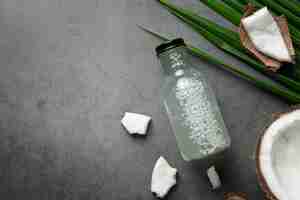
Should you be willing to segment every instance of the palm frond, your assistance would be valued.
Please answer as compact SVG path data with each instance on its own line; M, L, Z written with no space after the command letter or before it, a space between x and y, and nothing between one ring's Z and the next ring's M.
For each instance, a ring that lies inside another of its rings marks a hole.
M300 101L300 95L284 87L279 86L275 84L270 80L260 79L251 74L252 73L245 72L236 67L229 65L225 63L221 60L200 49L195 47L188 44L188 49L196 56L210 63L223 68L224 69L242 78L251 82L258 87L262 89L266 90L287 100L288 102L293 103L299 103ZM141 26L138 27L140 27L145 31L151 34L156 37L166 41L172 40L172 37L165 35L167 34L162 34L145 27Z

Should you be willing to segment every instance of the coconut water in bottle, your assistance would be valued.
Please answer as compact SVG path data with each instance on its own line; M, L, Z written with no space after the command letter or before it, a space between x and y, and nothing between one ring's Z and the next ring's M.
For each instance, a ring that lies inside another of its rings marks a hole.
M194 68L192 64L189 60L187 47L182 39L176 39L170 42L162 44L156 48L156 52L164 72L164 82L162 95L165 108L174 133L176 138L177 144L184 160L188 161L205 158L223 151L230 146L230 139L221 114L216 98L203 73Z

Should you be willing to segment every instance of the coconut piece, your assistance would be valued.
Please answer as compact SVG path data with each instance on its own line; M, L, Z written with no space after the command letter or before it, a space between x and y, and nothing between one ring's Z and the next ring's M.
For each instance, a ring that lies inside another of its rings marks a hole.
M268 69L272 71L276 71L280 68L281 64L280 62L265 55L257 50L255 46L248 35L242 23L241 23L239 28L240 38L241 42L246 49L247 49L256 57L262 62L265 64ZM244 17L241 19L250 15L255 12L255 7L250 4L246 6L245 11Z
M256 57L266 65L267 69L274 71L278 70L282 64L282 62L294 62L295 53L289 32L287 22L284 16L274 17L268 12L267 8L260 9L259 11L255 12L255 7L250 4L246 6L244 17L243 15L239 30L240 34L240 38L242 43L244 47L250 51ZM280 54L280 57L271 57L274 55L263 52L259 47L262 47L267 49L274 53L275 51L275 55ZM250 23L250 31L246 30L244 23L245 20L248 28ZM277 34L273 34L273 27ZM285 55L284 57L289 59L280 59ZM284 50L284 54L280 53ZM273 39L268 41L268 38ZM255 27L259 25L261 27ZM258 42L259 46L256 46ZM254 34L249 34L249 32L252 33ZM280 39L277 41L278 37ZM269 25L267 24L269 21ZM271 31L268 30L271 29Z
M161 156L157 161L155 165L152 173L151 186L151 192L155 194L156 196L160 198L164 198L172 187L176 184L176 179L177 169L170 166L168 162L165 159L165 158Z
M300 110L298 109L285 114L280 115L266 130L260 138L257 147L256 155L257 173L260 185L265 192L268 198L272 200L298 200L300 193L299 187L300 173L300 157L299 159L300 151Z
M275 20L271 14L266 7L264 7L257 11L253 14L249 16L242 19L241 21L248 35L255 46L258 50L268 56L280 61L284 61L291 62L292 60L287 47L281 33L280 29Z
M151 117L149 116L144 115L135 113L126 112L124 116L121 121L122 125L125 127L129 134L133 134L146 135L149 124L151 120Z
M212 186L213 191L214 190L217 189L221 187L221 181L219 176L214 166L211 166L207 171L207 175Z

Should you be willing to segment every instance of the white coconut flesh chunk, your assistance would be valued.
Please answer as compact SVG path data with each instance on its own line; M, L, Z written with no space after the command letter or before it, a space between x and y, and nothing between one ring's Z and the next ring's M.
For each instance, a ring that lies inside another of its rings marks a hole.
M151 192L155 194L157 197L161 198L165 197L171 188L175 185L176 185L176 179L177 169L170 166L169 164L165 159L165 158L161 156L157 161L155 165L152 173L151 186Z
M262 138L260 148L258 151L258 160L261 173L270 191L280 200L299 200L300 192L300 122L300 110L296 110L288 114L284 115L274 122L266 131Z
M146 135L149 124L151 120L151 117L146 115L134 113L126 112L124 116L121 121L122 124L128 132L129 134L133 134Z
M284 61L291 62L292 59L289 53L288 48L285 42L279 27L271 14L266 7L264 7L257 11L253 14L249 16L242 19L242 23L249 37L255 46L257 50L266 55L280 61Z
M212 186L212 187L214 190L220 188L221 186L221 181L219 176L214 166L210 167L207 171L207 175Z

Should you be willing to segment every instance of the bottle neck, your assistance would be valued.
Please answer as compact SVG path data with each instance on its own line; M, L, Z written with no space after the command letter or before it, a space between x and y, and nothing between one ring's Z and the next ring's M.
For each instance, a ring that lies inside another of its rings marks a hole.
M181 74L185 71L183 70L188 67L188 63L187 62L188 58L187 49L185 46L181 46L169 50L159 55L159 59L162 67L163 67L164 73L167 75L172 75L172 74L176 76L183 75Z

